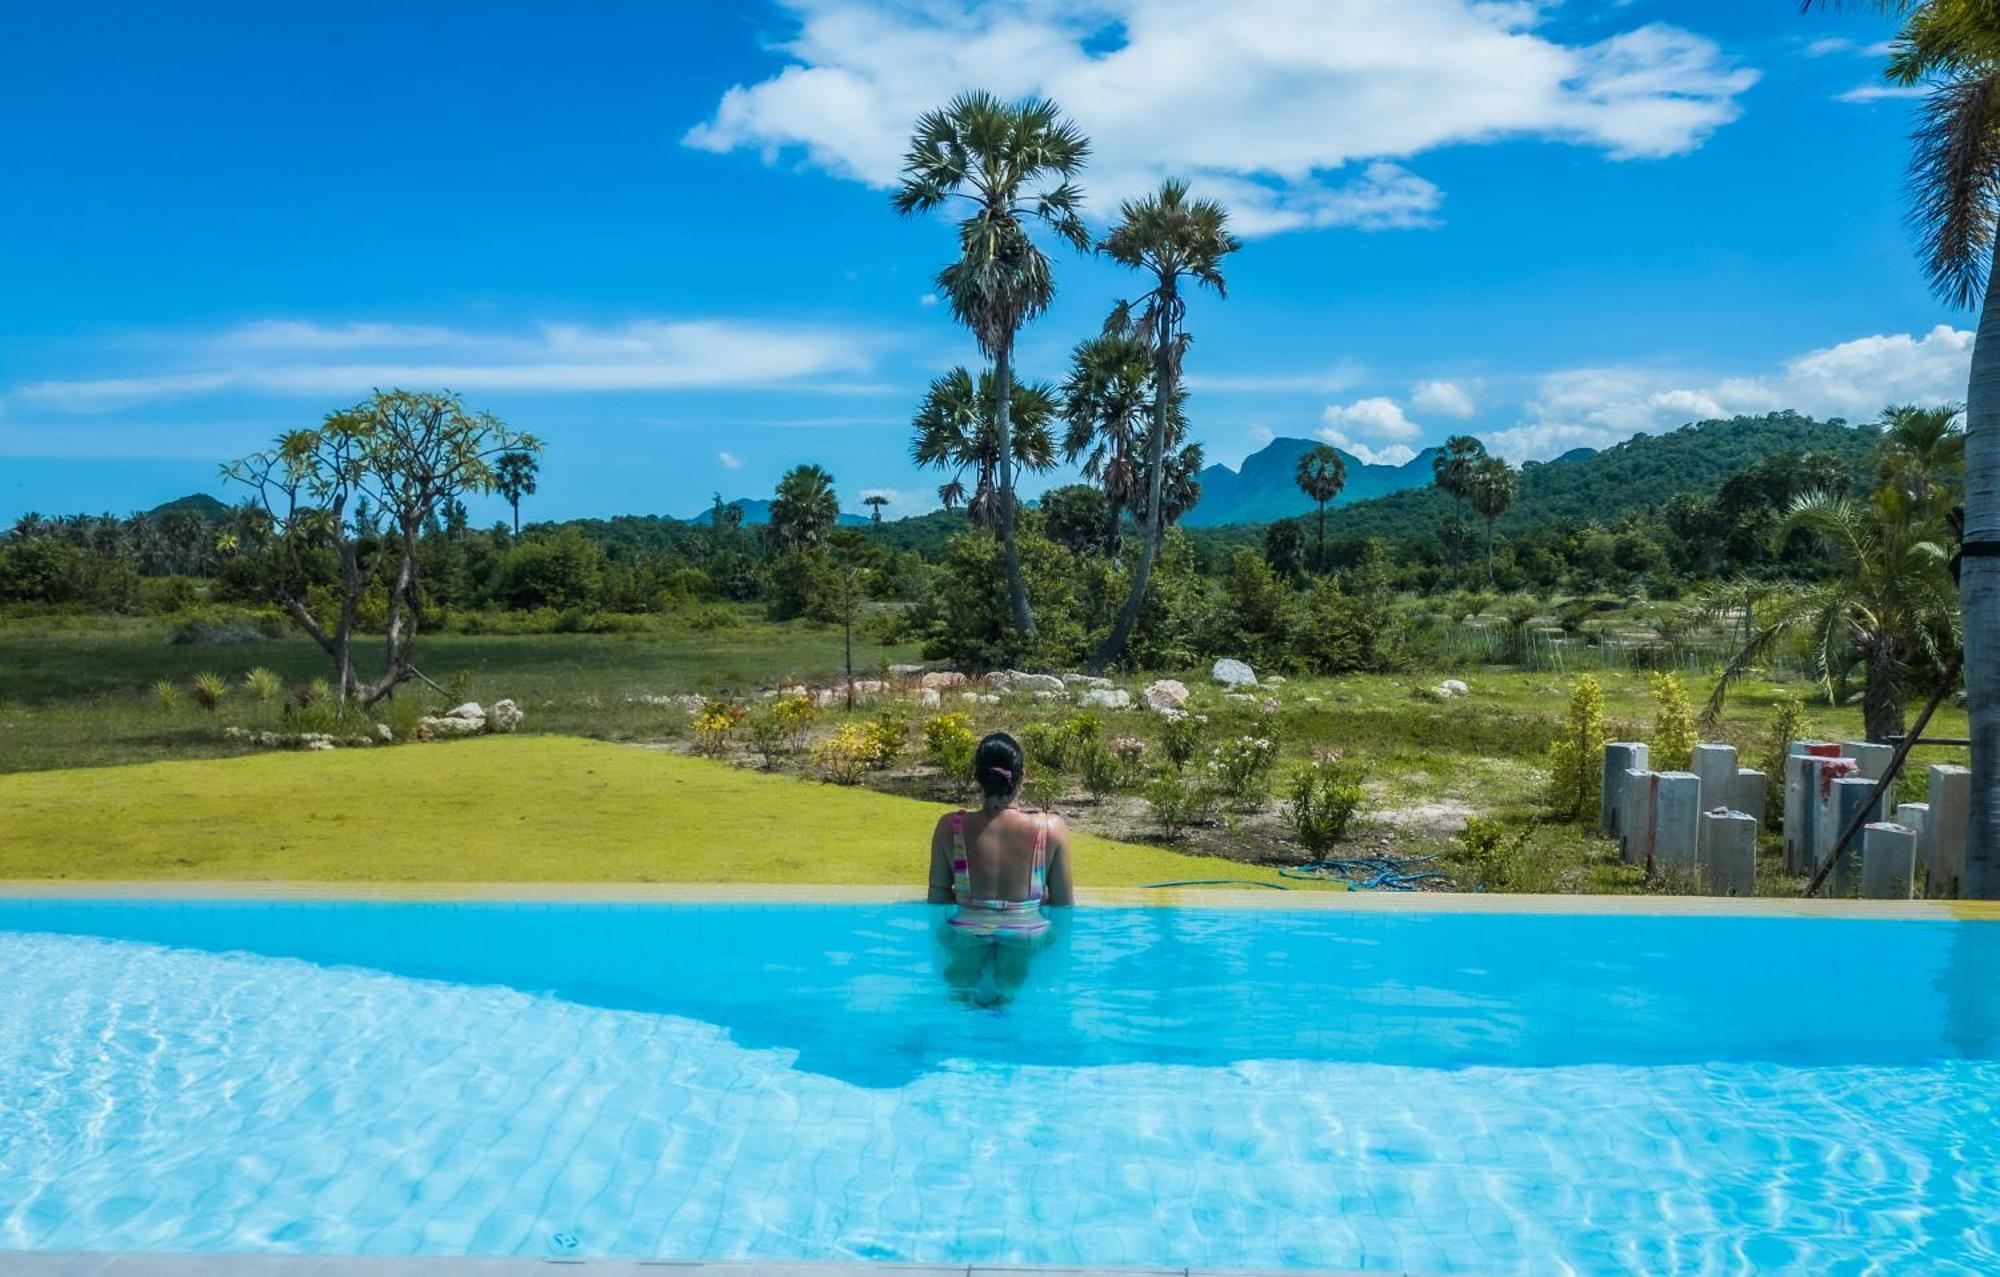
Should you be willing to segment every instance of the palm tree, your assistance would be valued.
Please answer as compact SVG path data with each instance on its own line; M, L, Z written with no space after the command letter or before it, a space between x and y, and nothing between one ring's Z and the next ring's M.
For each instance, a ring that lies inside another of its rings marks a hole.
M1489 455L1482 457L1472 465L1465 481L1466 495L1473 509L1486 523L1486 576L1488 589L1493 585L1494 530L1497 521L1511 506L1516 495L1517 473L1504 459Z
M1486 455L1485 445L1474 436L1456 435L1448 438L1443 445L1433 456L1434 485L1454 499L1454 521L1449 543L1450 565L1456 577L1460 561L1464 506L1468 493L1468 480L1473 466Z
M520 530L519 506L522 497L534 495L537 489L538 461L534 453L523 451L509 451L496 458L494 465L494 481L496 490L509 503L513 516L513 531L517 537Z
M1980 308L1966 401L1964 505L1957 588L1964 631L1982 638L1966 646L1964 668L1971 742L1970 810L1962 891L1969 898L2000 898L2000 645L1990 640L2000 629L2000 256L1993 251L2000 224L2000 7L1987 0L1873 0L1873 6L1903 21L1886 69L1887 79L1904 86L1931 85L1910 166L1911 216L1922 235L1921 260L1936 294L1962 308Z
M776 486L775 498L770 506L767 536L774 550L781 552L812 549L822 545L837 523L839 514L832 476L819 465L805 464L787 471Z
M1010 382L1010 418L1016 428L1006 434L992 373L981 373L977 380L961 366L933 380L913 421L912 460L920 467L952 471L952 477L939 488L939 497L948 509L964 505L973 524L1005 530L1011 521L1008 516L1009 502L1000 489L1002 437L1011 445L1013 468L1041 472L1055 465L1055 449L1051 426L1057 407L1054 393L1043 383ZM974 480L969 494L965 480L967 470Z
M1073 181L1090 150L1087 138L1051 102L1037 98L1009 104L986 92L970 92L919 118L905 162L903 183L892 200L902 214L929 212L956 198L970 202L973 211L959 224L960 258L939 271L937 286L991 363L996 392L997 456L1011 458L1012 356L1018 329L1047 309L1055 294L1050 260L1029 234L1030 223L1040 223L1080 250L1088 249L1090 239L1079 214L1083 194ZM1015 541L1012 465L998 466L997 500L1012 615L1017 632L1025 638L1035 630Z
M1147 495L1139 451L1151 412L1152 358L1145 341L1128 333L1105 333L1079 343L1073 352L1071 373L1063 384L1063 414L1068 424L1063 443L1065 461L1074 465L1082 458L1082 473L1102 489L1108 506L1108 529L1104 544L1109 555L1117 556L1124 512L1142 507Z
M863 498L863 504L871 508L871 523L879 527L883 520L882 515L882 508L889 503L889 498L879 493L872 493Z
M1324 571L1326 564L1325 539L1325 506L1336 498L1345 485L1346 476L1344 460L1337 450L1327 444L1316 444L1299 458L1295 475L1296 484L1317 506L1317 556L1319 570Z
M1218 201L1189 199L1186 183L1169 178L1156 194L1122 203L1118 221L1098 247L1113 260L1151 275L1153 287L1136 299L1119 303L1106 326L1107 331L1141 336L1150 344L1153 361L1153 421L1147 433L1145 540L1126 603L1090 664L1095 671L1104 669L1120 656L1145 600L1150 574L1168 523L1163 498L1174 419L1183 406L1180 371L1189 337L1182 328L1186 312L1185 283L1206 286L1226 297L1222 262L1242 244L1228 229L1228 212Z

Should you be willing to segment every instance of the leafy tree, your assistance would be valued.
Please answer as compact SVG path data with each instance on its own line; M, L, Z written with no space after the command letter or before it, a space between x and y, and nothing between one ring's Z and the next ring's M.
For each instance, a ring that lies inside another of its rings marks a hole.
M1054 393L1043 383L1010 381L1010 429L1003 428L994 374L982 373L976 381L965 368L955 368L932 382L913 420L912 460L920 467L950 471L952 477L937 490L948 510L964 505L971 521L980 526L1001 529L1004 545L1009 518L1004 509L1014 499L1002 487L1011 468L1043 472L1056 465L1051 424L1057 411ZM1002 438L1011 448L1014 467L1000 466ZM969 495L964 477L969 470L974 478Z
M766 531L767 540L777 553L811 550L822 546L838 523L839 511L832 476L819 465L802 464L786 472L777 484Z
M1295 479L1298 487L1317 505L1317 559L1322 571L1325 566L1325 517L1327 504L1336 498L1345 485L1346 475L1344 460L1336 449L1324 444L1317 444L1302 455L1297 464Z
M1650 745L1650 760L1655 771L1686 770L1692 762L1692 752L1697 740L1692 714L1681 679L1675 673L1655 672L1650 677L1650 685L1658 710Z
M1050 489L1041 496L1039 505L1048 537L1081 557L1101 556L1109 550L1107 512L1109 504L1103 491L1089 484L1073 484Z
M871 493L863 498L863 504L870 508L871 524L878 526L883 522L882 509L890 502L887 497L879 493Z
M1030 234L1030 224L1040 224L1081 251L1090 239L1079 214L1083 192L1073 183L1089 152L1088 140L1050 101L1035 99L1009 104L986 92L970 92L919 118L903 168L903 182L893 198L896 209L905 215L929 212L956 198L968 200L973 210L959 225L960 257L939 272L937 286L992 364L997 457L1012 459L1013 349L1020 327L1046 310L1055 295L1051 262ZM999 523L1013 623L1025 638L1035 629L1016 544L1012 465L1000 464L998 470Z
M1127 600L1112 630L1091 660L1092 669L1102 669L1119 657L1143 606L1147 585L1168 522L1165 498L1170 435L1181 392L1180 371L1189 337L1182 328L1187 308L1183 290L1188 284L1211 287L1220 296L1226 295L1222 261L1242 245L1229 231L1227 210L1214 200L1190 200L1186 184L1170 178L1155 195L1122 203L1118 221L1099 246L1115 262L1148 273L1154 286L1135 300L1119 303L1106 329L1142 335L1150 344L1153 358L1153 422L1147 434L1146 475L1148 486L1144 544Z
M819 610L836 618L842 626L846 695L846 708L851 711L854 706L854 676L852 638L854 623L871 591L882 562L880 552L860 532L850 529L838 529L829 536L830 569L823 578Z
M1494 530L1497 520L1513 505L1518 474L1504 459L1490 455L1481 458L1472 465L1465 481L1466 497L1473 509L1486 523L1486 575L1488 588L1493 585L1493 556Z
M1063 440L1064 460L1075 465L1081 457L1083 475L1101 487L1107 507L1106 549L1111 554L1118 552L1122 518L1126 511L1143 509L1147 499L1144 464L1139 454L1150 419L1153 396L1153 359L1146 341L1130 333L1106 333L1080 342L1073 353L1071 373L1062 386L1062 411L1068 427Z
M1561 730L1549 749L1551 805L1568 821L1576 821L1595 811L1602 782L1602 759L1605 734L1602 691L1594 676L1583 675L1574 686Z
M1264 554L1267 563L1279 577L1289 581L1301 576L1304 568L1306 543L1303 529L1296 517L1276 520L1265 529Z
M520 529L520 502L523 497L532 495L537 491L538 460L534 452L515 450L501 454L494 463L495 489L508 503L512 512L514 533L518 536Z
M1458 571L1464 506L1470 490L1469 485L1473 467L1487 455L1484 444L1473 436L1456 435L1449 437L1433 457L1433 485L1453 498L1454 506L1452 530L1446 541L1450 549L1450 565L1455 577Z

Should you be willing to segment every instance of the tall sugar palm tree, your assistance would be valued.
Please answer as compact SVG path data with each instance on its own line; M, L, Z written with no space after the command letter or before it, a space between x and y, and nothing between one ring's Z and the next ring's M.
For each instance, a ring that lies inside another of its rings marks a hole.
M888 497L880 493L872 493L863 498L863 504L870 507L871 523L878 526L883 522L882 510L889 502Z
M1046 310L1055 295L1051 263L1029 231L1037 223L1080 250L1089 248L1089 236L1080 216L1082 192L1074 182L1089 152L1089 142L1052 102L1035 98L1009 104L986 92L970 92L919 118L905 159L902 184L892 199L901 214L928 212L956 199L969 203L970 213L959 225L960 257L941 270L936 281L957 319L968 328L991 365L997 392L997 456L1011 457L1012 356L1019 328ZM1034 626L1015 541L1012 465L998 466L997 502L1012 617L1021 637L1032 635Z
M803 464L788 470L779 481L770 507L767 537L776 552L812 549L823 545L838 523L839 513L833 478L826 470L816 464Z
M1169 178L1157 193L1121 204L1118 222L1100 243L1100 250L1117 262L1150 275L1152 287L1138 298L1120 303L1107 323L1107 332L1137 334L1150 345L1153 361L1153 419L1146 438L1147 499L1144 543L1129 594L1110 632L1092 659L1091 668L1099 671L1118 659L1139 616L1167 522L1163 493L1168 477L1168 451L1175 413L1182 403L1181 366L1190 337L1183 329L1186 312L1185 287L1205 286L1226 297L1223 260L1241 247L1241 241L1229 231L1227 210L1217 201L1190 198L1186 183Z
M1140 451L1151 412L1152 357L1146 341L1127 333L1105 333L1079 343L1073 352L1071 373L1062 386L1063 415L1068 425L1063 441L1064 460L1075 465L1081 458L1082 473L1103 491L1108 508L1108 527L1104 544L1109 555L1117 556L1124 513L1142 508L1147 494Z
M1011 450L1014 469L1042 472L1055 466L1055 446L1051 424L1058 408L1054 392L1043 383L1011 381L1007 417L1014 429L1004 432L995 374L988 372L975 377L961 366L933 380L913 420L912 460L920 467L950 471L952 477L939 488L939 496L948 509L965 505L975 525L1007 531L1009 498L1001 489L1003 437ZM966 476L969 471L973 480L968 491Z
M1473 509L1486 523L1486 579L1489 590L1493 584L1494 532L1497 521L1513 504L1517 486L1517 472L1502 458L1489 455L1481 458L1472 466L1466 478L1466 498Z
M1456 435L1448 438L1443 445L1433 456L1434 486L1450 495L1454 502L1454 520L1448 546L1451 569L1456 577L1460 562L1460 549L1463 537L1463 509L1469 493L1468 482L1474 465L1487 454L1484 444L1474 436Z
M1323 572L1326 568L1325 533L1325 513L1327 504L1336 498L1345 485L1346 475L1344 460L1337 450L1327 444L1317 444L1300 456L1294 477L1297 485L1317 505L1316 559L1319 570Z
M1894 16L1902 23L1885 70L1888 80L1903 86L1930 85L1910 164L1911 220L1921 234L1920 258L1935 292L1949 303L1980 310L1966 397L1963 512L1957 587L1964 633L1978 638L1965 646L1964 669L1971 742L1970 814L1962 891L1969 898L2000 898L2000 643L1991 639L2000 632L2000 257L1993 252L2000 215L2000 5L1990 0L1874 0L1870 6Z
M512 511L514 533L518 536L520 528L520 502L523 497L534 495L537 489L538 461L534 453L523 451L510 451L497 457L494 464L495 488L508 503Z

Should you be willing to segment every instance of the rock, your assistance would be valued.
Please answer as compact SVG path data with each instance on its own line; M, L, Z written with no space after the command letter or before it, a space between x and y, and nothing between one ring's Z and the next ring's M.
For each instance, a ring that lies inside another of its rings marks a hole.
M1107 689L1113 686L1112 679L1079 673L1065 673L1061 677L1065 685L1075 687L1079 686L1092 689Z
M971 691L964 691L959 694L959 699L964 703L992 705L999 703L1001 697L992 693L983 693Z
M922 707L928 709L940 708L942 698L938 688L925 687L918 690L917 695L918 704Z
M225 739L236 740L246 739L251 734L243 728L236 726L228 726L223 729L223 735Z
M1263 686L1272 687L1277 687L1282 686L1288 681L1283 675L1267 675L1261 681Z
M392 743L394 738L393 732L389 725L381 723L376 723L373 729L373 735L378 742L385 744Z
M1224 658L1216 661L1211 670L1211 680L1218 684L1231 687L1256 686L1257 678L1251 666L1239 660Z
M1188 701L1189 691L1186 686L1177 680L1163 679L1149 684L1142 693L1141 699L1146 708L1154 712L1163 713L1180 711Z
M458 719L476 720L483 723L486 717L486 710L476 702L468 702L457 706L447 712L443 717Z
M844 692L831 688L819 690L815 695L815 702L818 707L823 709L844 706L846 699Z
M1125 709L1131 707L1132 699L1130 693L1123 689L1103 687L1092 687L1081 696L1081 705L1111 709Z
M504 733L514 731L525 716L512 699L502 699L493 705L487 717L486 723L488 731Z
M913 677L924 673L924 666L920 664L899 663L890 665L887 670L889 674L896 677Z
M306 741L302 747L308 751L329 751L336 748L335 742L330 737Z
M1258 699L1248 693L1233 692L1222 695L1224 700L1235 702L1253 703Z
M788 684L777 689L777 695L784 698L810 697L812 690L802 684Z
M943 690L957 688L968 682L967 676L960 672L947 670L927 673L922 676L921 685L927 689Z
M484 719L475 720L466 718L447 716L425 716L419 720L417 731L418 738L426 740L477 734L484 730Z
M1432 690L1441 699L1447 699L1455 697L1469 695L1469 687L1462 680L1454 679L1447 679L1436 685Z
M1064 695L1066 689L1063 679L1052 675L1024 673L1010 671L1009 689L1058 696Z
M1005 691L1011 687L1014 675L1011 671L997 670L986 673L981 680L987 686L999 691Z
M888 685L885 681L877 679L858 679L853 682L852 686L856 696L880 694L888 690Z

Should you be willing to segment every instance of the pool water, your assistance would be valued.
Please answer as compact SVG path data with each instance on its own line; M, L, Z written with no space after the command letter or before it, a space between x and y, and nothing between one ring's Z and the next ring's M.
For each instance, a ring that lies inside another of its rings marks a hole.
M1330 910L1082 909L1057 931L1016 1002L994 1011L954 998L941 976L937 910L921 905L605 905L0 901L0 1250L130 1249L1375 1269L1444 1273L1995 1272L2000 1263L2000 923L1756 917L1511 916Z

